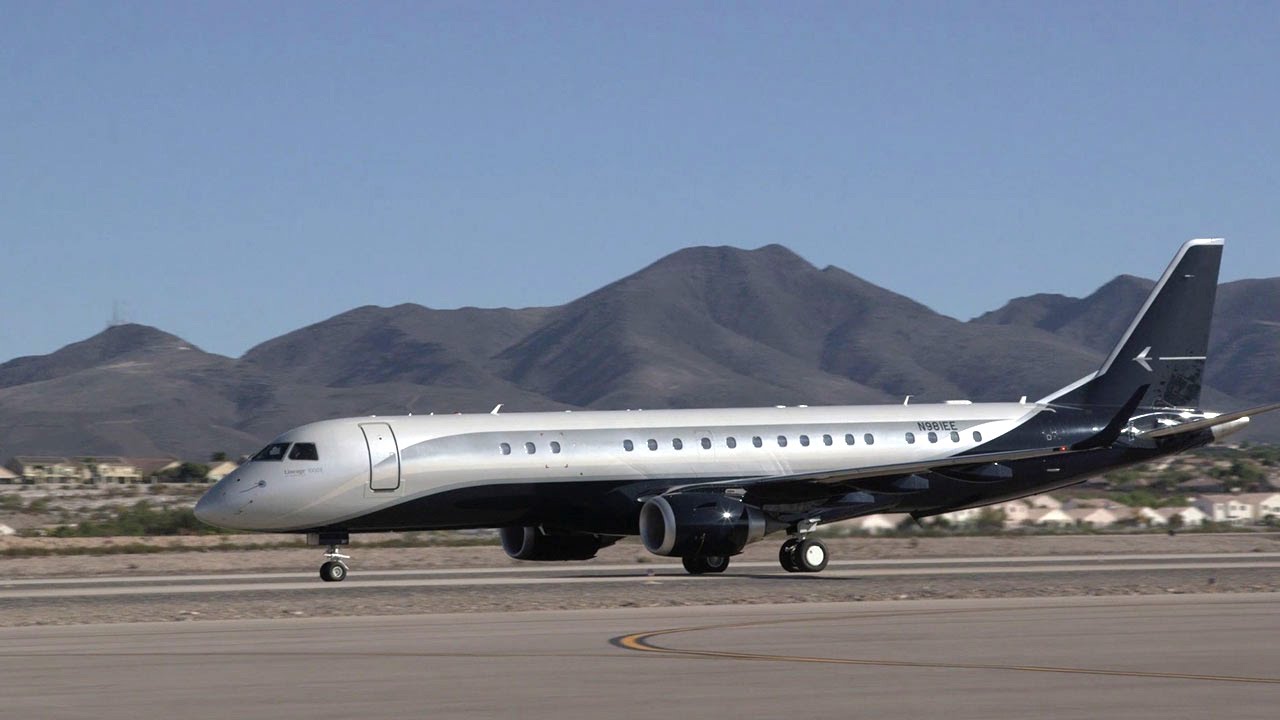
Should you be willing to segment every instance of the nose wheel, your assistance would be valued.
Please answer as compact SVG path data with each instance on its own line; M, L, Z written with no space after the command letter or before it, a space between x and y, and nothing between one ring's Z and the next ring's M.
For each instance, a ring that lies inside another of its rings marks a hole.
M337 545L330 545L324 557L329 559L320 567L319 574L321 579L326 582L341 582L348 576L348 568L345 562L350 556L340 553Z

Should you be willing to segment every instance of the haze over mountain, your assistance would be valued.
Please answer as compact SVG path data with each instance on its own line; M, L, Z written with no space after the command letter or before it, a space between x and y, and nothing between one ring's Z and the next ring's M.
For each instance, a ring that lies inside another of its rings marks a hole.
M47 355L18 358L0 366L0 459L16 454L175 455L198 460L214 451L247 453L289 427L334 416L487 410L503 402L507 411L583 408L730 406L898 402L909 393L921 401L966 398L977 401L1039 397L1096 368L1151 288L1152 281L1121 275L1083 299L1049 294L1020 298L969 322L958 321L835 267L816 268L781 245L749 251L723 246L684 249L564 306L545 308L435 310L412 304L355 309L262 343L237 360L208 353L173 335L141 325L121 325ZM1205 405L1225 410L1280 399L1280 278L1231 282L1219 287ZM1269 421L1253 432L1255 438L1280 440L1280 425Z

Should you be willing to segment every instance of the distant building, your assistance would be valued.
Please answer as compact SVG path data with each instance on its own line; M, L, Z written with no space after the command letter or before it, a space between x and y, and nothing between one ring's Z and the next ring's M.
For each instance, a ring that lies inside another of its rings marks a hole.
M1179 525L1183 527L1198 527L1204 523L1207 517L1205 513L1193 506L1186 507L1173 507L1159 508L1155 510L1169 525Z
M168 470L175 469L181 466L181 461L171 457L135 457L124 459L137 469L143 481L154 482L160 474Z
M208 482L217 482L227 475L234 471L239 465L236 463L228 461L218 461L210 464L209 469L205 477Z
M10 470L6 467L0 466L0 484L18 484L22 482L22 479L20 475Z
M1033 508L1062 509L1062 502L1050 495L1045 494L1030 497L1025 499Z
M1141 507L1136 512L1136 519L1140 522L1150 526L1165 526L1168 522L1167 518L1161 514L1160 510L1149 507Z
M1022 500L1013 500L991 506L994 509L1004 513L1004 523L1005 527L1016 527L1025 523L1028 519L1031 508L1029 504Z
M85 468L92 482L107 484L128 484L141 482L143 477L138 468L121 457L95 457L72 458L72 460Z
M1025 518L1024 523L1029 525L1044 526L1068 526L1073 524L1073 519L1065 512L1059 509L1049 508L1035 508L1028 511Z
M1139 520L1138 511L1131 507L1123 505L1114 505L1104 508L1114 516L1114 523L1130 523Z
M57 483L62 484L87 482L90 478L87 470L80 464L66 457L46 456L16 456L7 465L8 469L21 477L24 483L35 484Z
M1115 524L1117 520L1116 516L1109 509L1098 507L1081 507L1064 511L1072 523L1097 528L1105 527Z
M941 514L937 517L955 525L961 525L975 522L982 513L983 508L969 508Z
M1280 493L1254 493L1249 496L1256 499L1256 511L1255 520L1260 521L1264 521L1270 518L1280 518Z
M1212 522L1223 522L1235 524L1247 524L1263 521L1270 517L1280 517L1280 493L1229 493L1227 494L1205 494L1196 498L1193 505L1203 512Z

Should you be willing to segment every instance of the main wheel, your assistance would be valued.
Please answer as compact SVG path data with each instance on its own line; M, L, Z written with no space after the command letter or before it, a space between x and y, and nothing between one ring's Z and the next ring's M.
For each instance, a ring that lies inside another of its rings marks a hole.
M321 567L319 573L322 580L328 582L341 582L347 575L347 568L343 565L335 561L330 561L324 563Z
M828 565L828 552L824 543L819 538L807 538L797 544L794 554L795 561L801 572L820 572Z
M800 541L798 538L788 538L782 545L779 552L779 561L782 568L788 572L800 572L801 570L796 561L796 547Z
M729 556L689 556L682 558L682 563L687 572L691 574L709 574L722 573L729 565Z

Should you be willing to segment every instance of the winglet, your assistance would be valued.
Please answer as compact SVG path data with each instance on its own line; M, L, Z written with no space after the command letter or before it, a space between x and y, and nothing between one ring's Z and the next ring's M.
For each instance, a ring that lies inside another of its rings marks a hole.
M1121 407L1119 411L1100 432L1072 446L1072 450L1083 450L1107 447L1113 444L1118 438L1149 389L1149 385L1140 386L1126 403Z

